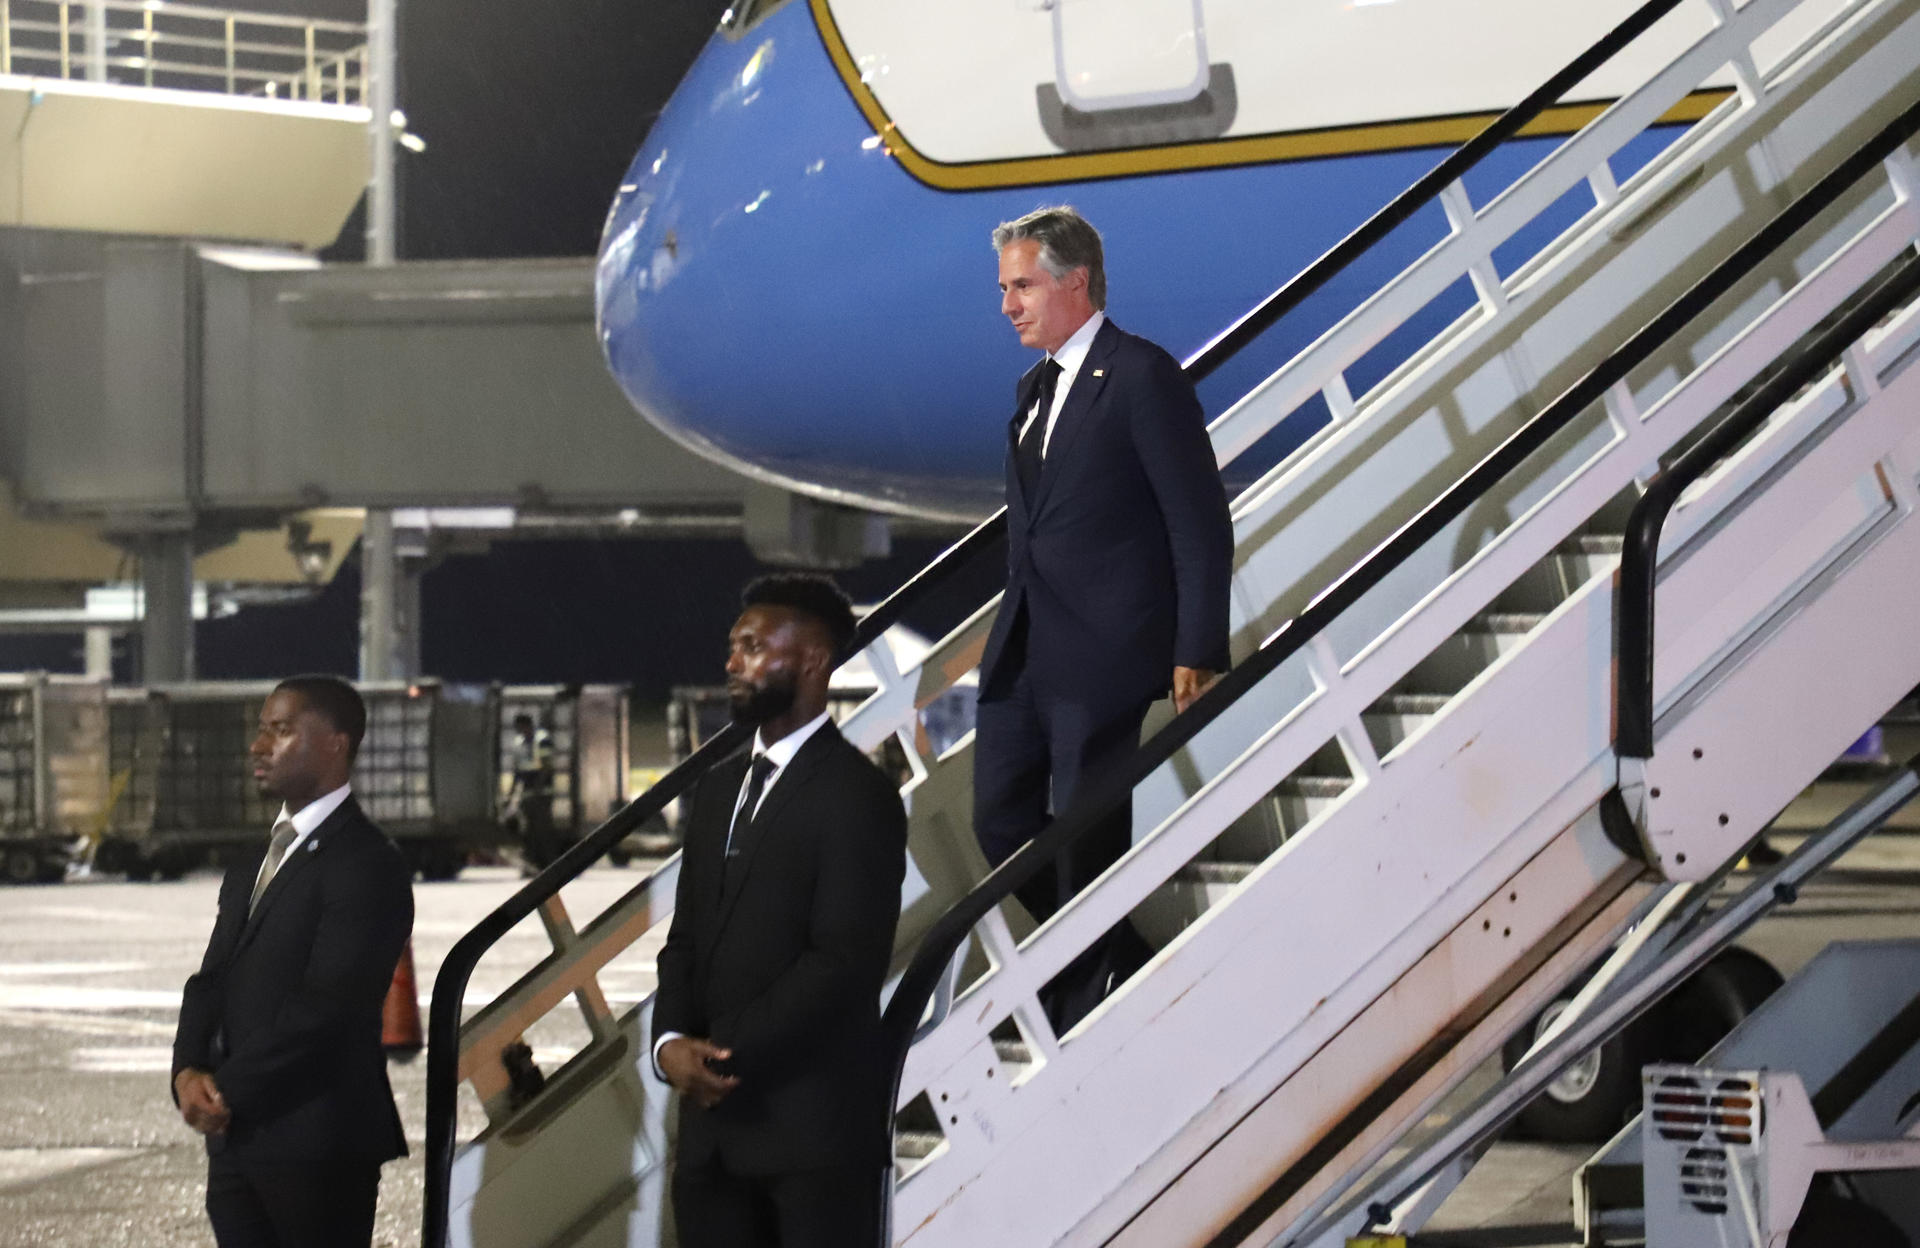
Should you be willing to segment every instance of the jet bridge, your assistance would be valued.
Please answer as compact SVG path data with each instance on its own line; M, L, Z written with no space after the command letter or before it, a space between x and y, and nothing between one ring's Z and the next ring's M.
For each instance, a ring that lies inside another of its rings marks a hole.
M1711 878L1821 769L1920 679L1907 625L1920 605L1920 269L1913 137L1920 128L1920 1L1711 0L1712 29L1487 203L1473 202L1461 174L1684 1L1655 0L1187 364L1191 376L1210 372L1422 205L1441 202L1453 233L1213 423L1216 452L1228 462L1317 394L1335 420L1236 501L1235 669L1184 716L1150 725L1126 793L1091 794L990 877L969 833L970 740L935 755L919 712L978 661L992 601L904 674L872 650L882 687L842 728L867 749L895 737L908 754L911 864L886 1022L900 1057L891 1244L1251 1245L1295 1243L1404 1133L1621 933L1658 883ZM595 976L670 918L677 861L580 925L561 906L558 889L742 740L720 736L462 939L443 962L430 1027L427 1244L653 1245L664 1239L667 1093L650 1072L649 1002L615 1014ZM1010 897L1021 879L1119 799L1134 805L1134 851L1037 930ZM1054 1034L1036 1000L1039 987L1125 915L1159 947L1150 964L1067 1035ZM1478 304L1366 393L1350 393L1347 370L1439 293L1464 279ZM1615 179L1612 156L1724 65L1739 90L1630 179ZM492 941L537 912L555 951L465 1018L467 977ZM994 549L998 520L961 543L862 623L864 642L955 568ZM538 1028L574 1050L536 1093L517 1088L501 1057ZM1564 195L1591 199L1582 219L1518 263L1502 247Z

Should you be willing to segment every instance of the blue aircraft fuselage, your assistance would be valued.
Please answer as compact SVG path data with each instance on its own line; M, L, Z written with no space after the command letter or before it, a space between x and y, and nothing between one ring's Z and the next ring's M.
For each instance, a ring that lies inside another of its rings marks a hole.
M601 340L612 371L641 414L686 446L755 477L849 504L931 515L978 517L999 504L1015 381L1034 361L1001 313L991 228L1046 203L1072 203L1104 232L1112 320L1185 358L1326 250L1436 162L1445 149L1407 149L994 189L938 190L906 170L848 92L807 3L780 5L745 32L715 34L653 127L620 188L604 229L596 290ZM1441 211L1433 205L1200 387L1203 404L1215 416L1446 232ZM1349 371L1349 386L1359 394L1423 339L1471 305L1464 281ZM1227 469L1230 485L1248 482L1326 418L1316 402ZM1558 139L1510 142L1467 180L1477 202L1492 197ZM1536 226L1543 240L1585 209L1573 202ZM1522 241L1498 261L1508 272L1533 250Z

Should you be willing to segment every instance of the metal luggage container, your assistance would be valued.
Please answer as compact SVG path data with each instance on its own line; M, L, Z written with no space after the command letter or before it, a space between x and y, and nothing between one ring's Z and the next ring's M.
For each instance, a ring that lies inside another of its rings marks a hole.
M280 805L257 792L248 751L257 733L260 710L276 682L202 682L115 692L113 700L113 767L120 796L95 865L104 870L125 870L132 878L171 877L231 850L259 846ZM488 688L425 680L360 686L369 721L351 781L357 799L370 816L406 851L416 870L429 880L451 878L464 865L472 849L498 841L493 815L497 720L494 694Z
M102 681L35 673L0 676L0 874L10 883L54 882L62 878L77 849L101 831L109 796L106 687Z
M507 819L506 800L513 784L514 718L525 713L549 736L553 773L553 821L562 842L578 841L630 801L629 691L624 685L524 685L503 687L499 692L497 793L499 819ZM625 865L633 853L625 845L611 855L616 865Z

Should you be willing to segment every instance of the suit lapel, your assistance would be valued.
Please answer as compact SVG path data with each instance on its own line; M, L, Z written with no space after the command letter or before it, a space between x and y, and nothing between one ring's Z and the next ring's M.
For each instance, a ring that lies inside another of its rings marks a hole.
M813 734L776 778L764 796L758 812L738 834L738 852L730 866L723 864L724 884L712 934L716 937L724 929L769 829L775 826L782 812L824 758L839 734L832 722L828 721Z
M236 949L236 953L247 945L258 930L276 901L283 895L312 859L322 853L350 819L359 815L358 803L350 796L303 840L294 847L280 865L243 927Z
M1105 321L1096 333L1062 407L1046 452L1034 497L1028 501L1030 514L1036 514L1059 476L1077 438L1088 422L1087 417L1105 384L1106 374L1105 363L1117 340L1117 331L1110 321Z

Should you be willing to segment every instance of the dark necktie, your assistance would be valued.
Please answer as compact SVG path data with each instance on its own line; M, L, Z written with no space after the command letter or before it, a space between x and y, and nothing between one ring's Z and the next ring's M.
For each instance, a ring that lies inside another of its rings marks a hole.
M763 752L752 759L745 797L736 811L730 827L724 856L722 880L724 885L726 867L739 855L741 837L754 818L768 778L776 769L776 764Z
M1030 501L1035 492L1041 472L1047 427L1049 423L1058 378L1063 370L1057 361L1050 357L1042 363L1038 391L1038 397L1033 416L1020 438L1017 449L1017 466L1022 490Z

